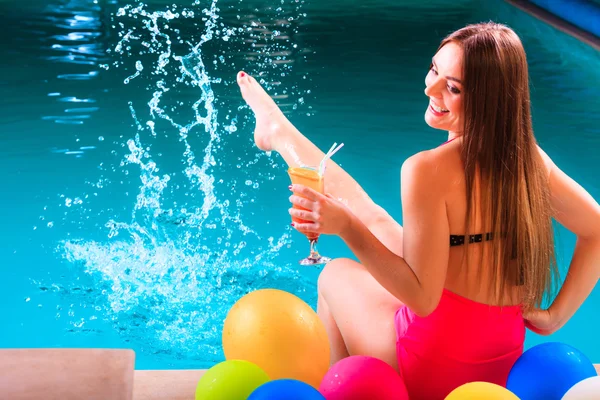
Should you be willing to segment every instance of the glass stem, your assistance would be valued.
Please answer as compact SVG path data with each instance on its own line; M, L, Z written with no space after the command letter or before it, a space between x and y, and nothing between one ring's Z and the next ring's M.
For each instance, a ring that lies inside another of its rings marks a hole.
M310 239L310 254L309 258L314 259L318 259L320 256L317 250L317 240L319 239Z

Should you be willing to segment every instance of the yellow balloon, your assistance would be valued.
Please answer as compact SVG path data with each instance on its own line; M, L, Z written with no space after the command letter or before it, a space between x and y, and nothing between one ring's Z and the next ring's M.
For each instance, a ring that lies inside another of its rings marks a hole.
M285 378L300 380L318 389L322 379L328 370L330 361L330 347L325 327L317 315L309 305L293 294L275 289L262 289L247 294L235 303L228 313L224 325L222 336L222 343L226 359L240 359L254 363L266 372L272 380Z
M459 387L453 390L445 399L446 400L519 400L515 394L503 387L492 383L484 382L470 382Z

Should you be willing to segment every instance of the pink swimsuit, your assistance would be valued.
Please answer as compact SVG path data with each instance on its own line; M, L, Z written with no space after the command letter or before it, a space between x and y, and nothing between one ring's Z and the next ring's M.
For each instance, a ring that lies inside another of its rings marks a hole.
M396 348L399 368L408 391L410 400L443 400L454 389L466 383L477 381L483 381L505 386L510 369L523 352L525 333L525 326L520 306L492 306L470 300L448 290L444 289L439 305L433 313L423 318L417 316L408 307L404 306L398 309L395 316L395 324L397 337ZM475 243L493 239L489 233L469 236L470 243ZM465 236L451 235L449 246L459 246L465 243ZM454 138L441 145L451 142Z
M525 336L525 327L520 306L491 306L470 300L444 289L439 305L433 313L423 318L417 316L406 306L399 308L395 316L397 339L396 347L399 367L408 391L410 400L442 400L454 389L466 383L476 381L485 381L505 386L508 374L514 363L522 353Z

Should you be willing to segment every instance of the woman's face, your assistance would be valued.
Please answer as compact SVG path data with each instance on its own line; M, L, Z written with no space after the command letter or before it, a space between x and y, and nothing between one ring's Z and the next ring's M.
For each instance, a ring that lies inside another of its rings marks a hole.
M453 42L449 42L441 48L433 58L432 66L427 75L425 81L426 86L425 93L430 99L425 116L426 123L433 128L453 132L458 134L462 133L463 126L462 89L462 65L463 53L462 48Z

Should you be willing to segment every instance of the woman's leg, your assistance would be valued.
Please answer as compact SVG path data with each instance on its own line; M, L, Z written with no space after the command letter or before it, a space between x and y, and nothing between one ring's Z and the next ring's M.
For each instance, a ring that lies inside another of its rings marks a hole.
M387 363L398 370L396 351L395 313L403 304L380 285L362 265L350 259L337 259L326 265L318 280L318 306L317 311L326 328L331 346L331 360L332 364L349 355L363 355L375 357Z
M241 71L236 77L243 97L255 114L256 120L256 126L254 134L257 146L264 151L277 151L290 167L298 166L301 162L307 165L318 165L324 156L323 152L293 126L273 100L254 78ZM335 197L344 201L358 218L387 246L393 251L401 252L402 234L402 228L387 212L377 205L371 199L356 181L334 161L328 160L325 176L326 190Z
M317 311L327 330L331 345L332 363L350 355L367 355L379 358L397 369L394 318L395 312L403 304L381 286L361 264L349 259L336 259L326 266L319 277ZM255 141L258 147L265 151L278 151L290 167L298 166L300 162L317 166L325 154L294 127L255 79L240 71L237 80L243 97L256 115ZM375 204L353 178L333 161L328 160L326 173L327 191L337 198L343 199L354 213L373 233L385 245L397 254L402 255L402 227L384 210Z

